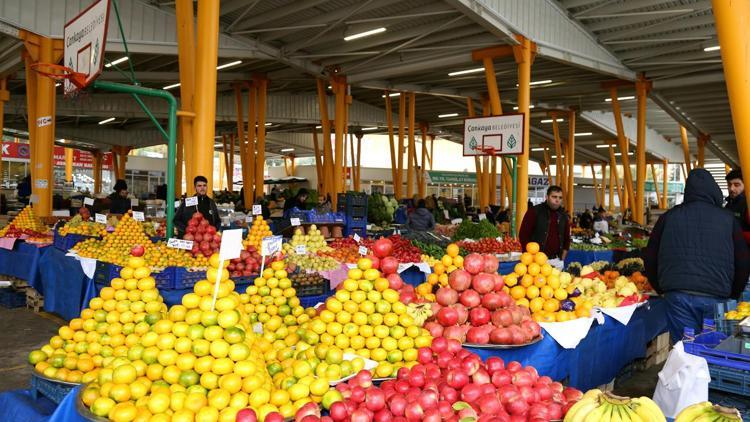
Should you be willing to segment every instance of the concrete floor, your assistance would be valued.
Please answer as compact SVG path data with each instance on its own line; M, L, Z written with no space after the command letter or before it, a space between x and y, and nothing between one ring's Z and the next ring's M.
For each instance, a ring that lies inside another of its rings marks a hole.
M29 382L31 374L33 368L28 363L27 357L29 352L46 344L52 336L56 335L59 327L65 323L62 319L54 315L42 312L36 313L24 307L14 309L0 308L0 392L11 390L29 388Z

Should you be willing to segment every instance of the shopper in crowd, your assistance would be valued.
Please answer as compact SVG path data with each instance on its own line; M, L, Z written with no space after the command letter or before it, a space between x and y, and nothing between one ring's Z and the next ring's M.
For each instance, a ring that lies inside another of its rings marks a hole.
M110 203L110 213L115 214L125 214L131 207L130 199L128 197L128 188L125 180L119 178L114 185L114 192L108 196Z
M270 218L270 209L268 205L263 196L260 196L255 199L254 205L260 205L261 207L261 214L264 219L267 220ZM252 208L253 207L250 207L250 212Z
M484 212L485 216L485 217L491 224L495 225L496 221L495 212L493 212L493 210L491 206L487 206Z
M408 220L408 213L406 205L402 202L395 211L394 216L394 224L402 225L407 224Z
M283 210L284 209L285 215L290 209L296 208L299 210L306 210L305 203L309 194L307 188L300 188L297 193L294 197L285 201Z
M165 200L166 202L167 196L167 185L165 184L161 184L156 187L155 197L156 199Z
M727 174L725 178L727 182L728 191L729 195L726 199L726 208L730 210L738 220L746 240L750 245L750 216L748 213L748 208L744 190L744 186L741 169L734 169Z
M206 220L218 230L221 222L218 209L213 199L207 196L207 180L202 174L194 177L194 189L198 205L186 206L186 198L181 199L179 207L175 214L173 221L180 237L184 235L185 229L189 221L192 217L193 213L200 212Z
M606 213L603 207L600 206L598 210L597 209L597 214L594 218L593 227L592 225L594 231L601 234L607 234L609 225L607 220Z
M508 208L503 208L501 207L497 215L496 220L497 223L500 224L507 222L509 222L510 209Z
M319 194L318 198L318 202L315 209L318 214L323 214L332 212L332 206L330 194L323 195Z
M750 253L742 235L739 222L728 212L721 208L723 198L719 187L709 172L698 167L689 173L686 183L683 203L674 207L659 218L653 229L645 254L644 261L647 276L655 290L664 296L668 307L667 319L671 337L674 343L682 338L684 327L700 331L704 316L713 316L713 305L725 301L729 298L737 298L745 288L750 274Z
M523 219L519 234L519 238L524 251L527 244L534 241L540 245L540 250L550 258L559 258L564 260L567 255L570 245L570 226L569 217L562 207L563 191L559 186L553 185L547 189L545 202L528 209Z
M586 208L579 218L579 226L581 229L585 229L587 230L592 229L593 221L593 216L589 210L590 209Z
M19 202L24 204L28 204L31 193L32 195L31 176L27 174L17 185L17 195Z
M407 227L411 230L420 231L432 230L435 226L435 220L433 215L426 207L425 200L421 199L417 201L417 208L409 215Z

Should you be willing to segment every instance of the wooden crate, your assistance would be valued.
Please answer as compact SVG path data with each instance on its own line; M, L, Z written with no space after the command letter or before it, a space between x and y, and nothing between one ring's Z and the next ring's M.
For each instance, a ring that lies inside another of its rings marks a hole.
M26 305L27 309L33 309L36 313L43 309L44 303L44 298L39 292L32 288L26 288Z

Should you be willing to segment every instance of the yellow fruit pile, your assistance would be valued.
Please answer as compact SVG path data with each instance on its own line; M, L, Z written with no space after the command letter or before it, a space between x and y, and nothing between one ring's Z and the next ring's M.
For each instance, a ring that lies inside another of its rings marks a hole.
M35 215L32 206L28 205L6 226L0 230L0 237L4 236L10 226L12 226L20 230L31 230L40 233L46 233L48 229Z
M265 237L272 236L272 232L267 222L263 219L262 215L258 215L254 217L252 225L249 230L248 234L243 243L244 247L251 246L256 247L256 250L260 251L262 239Z
M568 311L562 309L561 303L569 297L569 293L566 289L570 276L555 269L548 263L546 254L539 251L539 245L533 241L526 245L526 251L521 255L520 262L514 266L514 272L504 277L506 290L516 302L517 305L528 307L535 321L540 322L562 322L589 315L593 304L579 297L569 298L575 306L574 310Z
M463 268L463 257L459 255L459 247L455 244L449 244L446 248L446 254L439 260L427 261L433 269L433 272L427 276L426 281L417 286L415 290L417 295L430 302L435 302L434 286L444 287L448 286L449 274L456 269ZM423 254L423 260L426 258Z
M741 320L749 316L750 316L750 302L739 302L736 309L725 313L725 318L731 320Z
M443 266L443 270L439 273L446 272L444 273L449 274L455 270L463 268L463 257L459 255L460 249L458 245L453 243L446 246L446 254L441 258L440 262ZM435 267L435 272L439 271L440 267L436 262Z
M399 368L405 366L410 367L417 363L417 349L421 347L430 347L432 339L428 331L420 327L407 312L407 305L399 301L399 292L389 288L388 280L382 277L378 270L371 268L372 264L368 258L359 259L358 267L349 270L347 279L342 282L342 288L326 300L325 309L317 316L302 326L305 330L302 336L308 345L320 344L337 347L346 353L350 353L377 361L378 365L373 372L378 377L393 377Z
M106 227L101 224L89 221L84 221L79 213L66 223L63 227L59 229L59 234L63 236L70 234L74 234L90 236L102 236L106 235Z
M109 365L115 358L129 357L138 346L142 336L149 332L152 324L161 319L166 309L163 300L155 286L155 281L143 259L138 257L129 257L127 266L120 271L120 277L111 280L111 285L102 289L99 296L90 300L89 307L81 311L80 318L75 318L67 325L60 328L57 336L52 337L47 345L30 353L29 362L35 366L35 370L47 377L74 383L89 383L99 376L99 368Z
M307 253L316 253L319 251L330 251L331 249L327 244L319 229L315 225L311 225L306 235L301 228L297 228L290 241L283 244L283 250L286 255L294 254L296 246L301 245L305 246Z

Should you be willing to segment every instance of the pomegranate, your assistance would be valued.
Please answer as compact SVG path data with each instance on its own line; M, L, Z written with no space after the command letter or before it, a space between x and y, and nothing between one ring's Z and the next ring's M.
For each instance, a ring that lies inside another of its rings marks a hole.
M449 306L457 303L458 299L458 292L452 288L444 287L440 287L436 293L436 297L437 303L443 306Z
M483 273L479 273L474 276L472 280L472 287L477 293L481 294L485 294L490 292L494 290L495 286L495 281L493 276L489 274Z
M471 274L466 271L461 269L457 269L452 272L449 277L449 284L455 291L461 292L465 290L470 287L471 283Z
M477 307L481 303L481 299L478 293L474 290L466 290L461 293L459 300L460 300L461 304L469 308Z
M467 255L464 259L464 268L469 274L475 275L481 272L484 265L482 256L475 253Z

